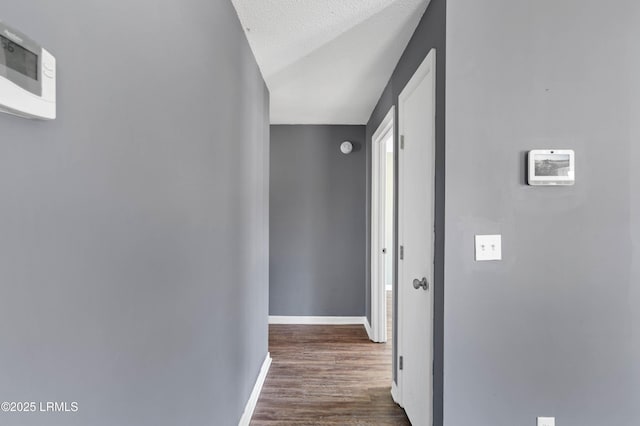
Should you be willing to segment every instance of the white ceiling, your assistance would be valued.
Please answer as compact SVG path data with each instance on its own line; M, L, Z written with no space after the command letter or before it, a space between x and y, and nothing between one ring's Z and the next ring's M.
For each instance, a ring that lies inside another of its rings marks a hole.
M232 0L269 89L271 98L271 123L276 124L366 124L371 113L430 0Z

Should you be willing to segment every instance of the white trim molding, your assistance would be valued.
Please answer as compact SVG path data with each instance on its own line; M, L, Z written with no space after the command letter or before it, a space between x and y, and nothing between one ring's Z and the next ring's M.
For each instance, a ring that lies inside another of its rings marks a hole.
M395 381L392 381L391 388L391 394L393 401L401 407L403 407L402 401L400 399L399 390L397 385Z
M245 408L242 416L238 424L240 426L249 426L252 417L269 370L272 360L269 353L267 353L253 389Z
M385 200L386 158L386 147L384 143L390 135L395 138L395 106L392 106L389 110L373 135L371 140L372 156L371 168L372 172L371 185L371 226L370 230L371 240L370 265L371 289L371 326L370 341L381 343L387 341L386 287L385 283L386 267L385 260L390 247L385 247L384 237L385 233L385 209L386 202L395 200Z
M371 327L369 321L365 318L364 326L368 336L369 340L374 341Z
M328 316L269 316L269 324L287 324L310 325L362 325L366 327L367 320L366 317L350 317Z

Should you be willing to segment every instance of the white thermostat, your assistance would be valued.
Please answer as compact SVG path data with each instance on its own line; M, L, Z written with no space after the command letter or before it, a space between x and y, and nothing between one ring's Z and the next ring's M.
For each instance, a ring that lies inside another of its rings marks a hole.
M575 154L573 150L559 149L553 149L549 150L531 150L528 154L528 181L529 185L573 185L575 182Z
M26 35L0 22L0 43L2 47L0 51L0 111L27 118L44 119L51 120L56 118L56 60L51 54Z

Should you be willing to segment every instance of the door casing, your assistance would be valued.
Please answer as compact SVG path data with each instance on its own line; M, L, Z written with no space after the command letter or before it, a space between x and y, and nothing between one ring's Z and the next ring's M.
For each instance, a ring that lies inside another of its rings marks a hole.
M391 254L388 247L385 247L384 237L386 216L384 206L387 201L385 197L385 186L381 185L386 175L386 167L385 158L386 148L384 142L390 134L393 138L395 130L395 106L393 106L387 114L372 137L372 167L371 204L372 208L371 231L371 308L371 340L375 342L387 342L387 323L385 279L385 255L381 253L383 249L387 249L386 256L395 255L395 249Z

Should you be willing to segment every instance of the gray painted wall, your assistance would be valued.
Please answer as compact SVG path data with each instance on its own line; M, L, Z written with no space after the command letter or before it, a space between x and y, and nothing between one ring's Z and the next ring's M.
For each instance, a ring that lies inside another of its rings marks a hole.
M58 56L58 120L38 123L0 114L0 339L0 401L78 401L78 414L0 414L1 425L125 426L237 425L267 351L268 263L268 94L230 1L170 0L140 0L132 2L91 1L1 0L3 20L33 36Z
M640 3L626 0L607 3L577 0L534 2L526 0L448 0L447 35L446 289L445 304L445 422L446 426L483 425L509 426L535 424L536 415L556 416L559 426L634 426L640 423L640 151L640 25ZM548 147L575 148L577 180L575 187L555 188L530 187L524 184L524 158L527 150ZM474 233L503 233L503 262L474 263L473 258Z
M270 314L297 316L365 316L365 218L366 210L364 126L272 125L271 131L270 252ZM348 155L341 154L339 146L346 139L358 145L355 151Z
M436 212L435 216L436 228L436 245L434 279L434 367L434 424L439 425L442 421L442 365L444 274L444 223L445 107L445 97L446 47L445 42L446 0L431 0L431 1L370 118L366 128L366 141L367 148L371 143L373 134L392 106L396 105L396 126L395 149L398 153L397 114L398 96L432 48L436 49L436 189ZM366 252L370 254L371 180L371 150L367 149L367 231ZM370 259L367 255L366 274L366 316L371 322L370 269ZM397 348L394 340L394 381L396 377L396 367ZM393 335L397 335L397 323L394 319L394 330ZM397 191L397 155L396 157L396 195ZM397 290L397 285L394 289L394 301ZM393 273L397 281L397 270ZM397 250L397 239L394 245ZM397 218L397 205L395 215ZM394 318L396 310L394 306Z

